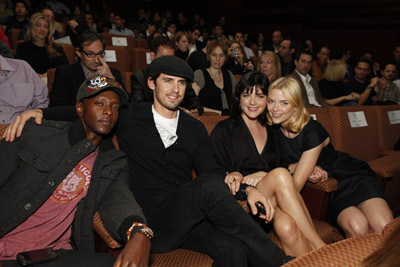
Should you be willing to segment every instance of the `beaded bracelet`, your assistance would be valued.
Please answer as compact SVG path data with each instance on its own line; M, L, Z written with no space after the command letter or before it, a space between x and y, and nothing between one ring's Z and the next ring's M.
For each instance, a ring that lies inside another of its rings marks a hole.
M142 229L140 229L140 232L145 235L145 236L151 240L152 240L154 235L152 230L145 224L140 223L136 222L134 222L131 227L130 227L126 233L127 237L127 241L129 241L131 236L131 234L134 228L138 227L142 227Z

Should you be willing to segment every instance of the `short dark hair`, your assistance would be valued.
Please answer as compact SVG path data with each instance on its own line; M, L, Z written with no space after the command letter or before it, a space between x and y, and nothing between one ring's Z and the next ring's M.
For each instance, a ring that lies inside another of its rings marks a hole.
M321 46L318 50L318 54L319 53L321 52L323 48L328 49L330 52L330 48L324 45L325 46Z
M369 69L371 69L372 62L369 60L364 58L360 58L356 63L356 65L357 67L359 63L365 63L369 65Z
M85 31L79 35L78 40L79 49L81 50L83 49L83 45L89 45L98 40L100 40L104 50L106 45L101 35L98 34L90 31ZM87 43L89 44L84 44Z
M264 73L257 71L253 71L245 74L237 85L235 89L234 93L232 97L232 103L230 113L230 117L235 120L240 121L242 112L240 105L240 101L241 93L246 92L252 93L255 88L260 88L264 95L268 95L268 89L270 84L268 77ZM261 125L266 126L267 120L266 115L267 117L267 108L266 108L257 118Z
M166 24L166 28L167 28L174 24L176 25L176 22L173 20L168 20Z
M121 20L125 20L126 18L124 15L118 12L119 13L115 12L114 13L114 17L115 17L119 16Z
M49 10L53 12L54 14L54 11L49 5L45 5L41 10L42 13L44 10Z
M363 56L365 56L365 54L369 54L374 55L374 54L371 50L367 50L363 52L362 55Z
M394 65L396 68L397 69L396 63L392 60L385 62L382 66L381 64L381 69L382 71L386 69L387 65Z
M151 40L148 44L148 46L151 52L157 53L157 51L160 46L164 46L174 48L172 41L172 40L165 36L161 35Z
M303 53L304 54L311 56L313 59L313 56L312 52L307 49L303 49L301 50L300 50L296 53L295 57L295 61L296 60L298 61Z
M14 7L14 11L15 9L17 4L20 3L24 5L25 9L28 9L26 3L25 2L21 0L17 0L16 2L15 0Z

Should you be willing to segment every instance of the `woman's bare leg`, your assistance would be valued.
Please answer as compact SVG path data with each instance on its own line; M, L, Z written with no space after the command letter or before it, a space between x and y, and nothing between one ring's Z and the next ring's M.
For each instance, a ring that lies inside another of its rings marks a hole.
M338 224L346 234L347 238L359 236L367 234L373 232L369 225L368 220L362 211L355 206L350 206L339 213L337 220Z
M281 242L284 251L286 255L289 255L297 257L303 255L308 252L312 250L310 243L307 239L299 229L293 219L285 213L278 208L276 208L273 223L274 230L276 234Z
M276 199L276 203L280 210L292 218L300 230L309 241L313 249L316 249L326 245L322 239L320 238L315 229L308 211L300 194L296 189L292 177L286 169L282 168L278 168L269 172L257 185L257 189L271 199Z
M367 219L370 226L375 233L381 233L386 224L393 220L393 215L387 203L384 199L380 198L371 198L361 203L357 206L364 214Z

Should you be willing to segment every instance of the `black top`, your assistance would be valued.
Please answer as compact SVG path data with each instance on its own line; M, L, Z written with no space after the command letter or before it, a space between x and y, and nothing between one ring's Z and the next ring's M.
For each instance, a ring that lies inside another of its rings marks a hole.
M269 126L266 129L268 137L261 154L258 151L253 138L245 122L241 119L237 121L233 119L228 119L218 123L211 134L211 142L214 155L220 167L226 172L231 172L238 171L244 176L260 171L268 172L277 167L287 167L288 164L280 164L279 160L277 143L274 135Z
M46 73L48 69L55 68L62 65L67 65L69 63L64 53L62 46L57 47L57 50L61 55L57 57L50 58L47 52L45 47L41 47L37 46L31 42L23 42L18 45L15 58L24 60L28 62L35 71L37 73L41 74Z
M175 52L175 56L176 56L186 61L187 61L189 54L189 50L185 52L183 52L179 49L176 49Z
M218 110L223 110L222 101L221 90L224 90L229 106L229 102L231 98L232 92L232 83L230 73L226 70L222 70L223 76L223 83L224 87L222 89L216 86L211 76L207 70L203 69L202 70L204 76L205 82L204 87L200 91L199 96L201 104L205 107Z
M363 83L361 83L354 79L352 79L345 83L345 85L346 87L349 92L355 92L359 94L362 94L365 90L369 84L368 80ZM376 90L371 90L371 92L365 103L362 105L374 105L374 103L372 99L372 97L377 95L375 91Z
M345 85L343 81L329 81L325 79L321 79L318 83L318 86L322 95L325 99L334 99L339 97L348 95L351 93ZM351 102L347 100L340 102L339 105L343 105L344 103Z
M20 29L24 27L24 26L28 24L29 20L27 17L25 20L21 21L18 20L15 15L10 17L9 17L5 23L6 27L7 27L5 33L7 36L8 34L9 29L13 28Z

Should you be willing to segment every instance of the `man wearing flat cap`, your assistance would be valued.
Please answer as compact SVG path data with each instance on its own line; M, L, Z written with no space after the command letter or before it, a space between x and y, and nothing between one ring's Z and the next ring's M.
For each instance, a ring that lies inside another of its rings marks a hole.
M129 97L119 83L105 76L99 76L84 82L79 89L77 96L76 112L79 118L75 123L50 121L43 121L42 125L36 125L32 120L28 122L22 135L13 143L0 142L0 167L2 171L0 178L0 266L20 266L16 259L18 253L51 247L57 252L48 252L58 259L47 262L45 266L112 266L115 261L115 266L133 266L126 263L147 264L150 251L150 232L141 209L128 187L128 167L124 153L115 149L110 134L117 121L120 104ZM97 211L107 229L118 241L125 243L131 239L117 260L110 254L94 254L93 225L93 217ZM130 227L136 223L140 227ZM127 236L128 229L131 234Z
M116 131L120 148L127 154L130 176L129 186L143 210L149 226L154 232L154 239L151 246L151 252L156 253L168 252L180 248L193 250L209 254L214 260L213 266L280 266L285 256L282 250L273 243L257 223L247 214L230 193L229 187L224 183L225 174L218 166L213 156L207 131L201 122L179 110L178 106L184 95L187 84L193 82L193 72L186 62L176 56L164 56L154 60L146 71L148 85L154 92L154 103L132 103L121 108L120 117ZM18 122L10 131L14 133L18 127ZM192 169L199 177L192 179Z

